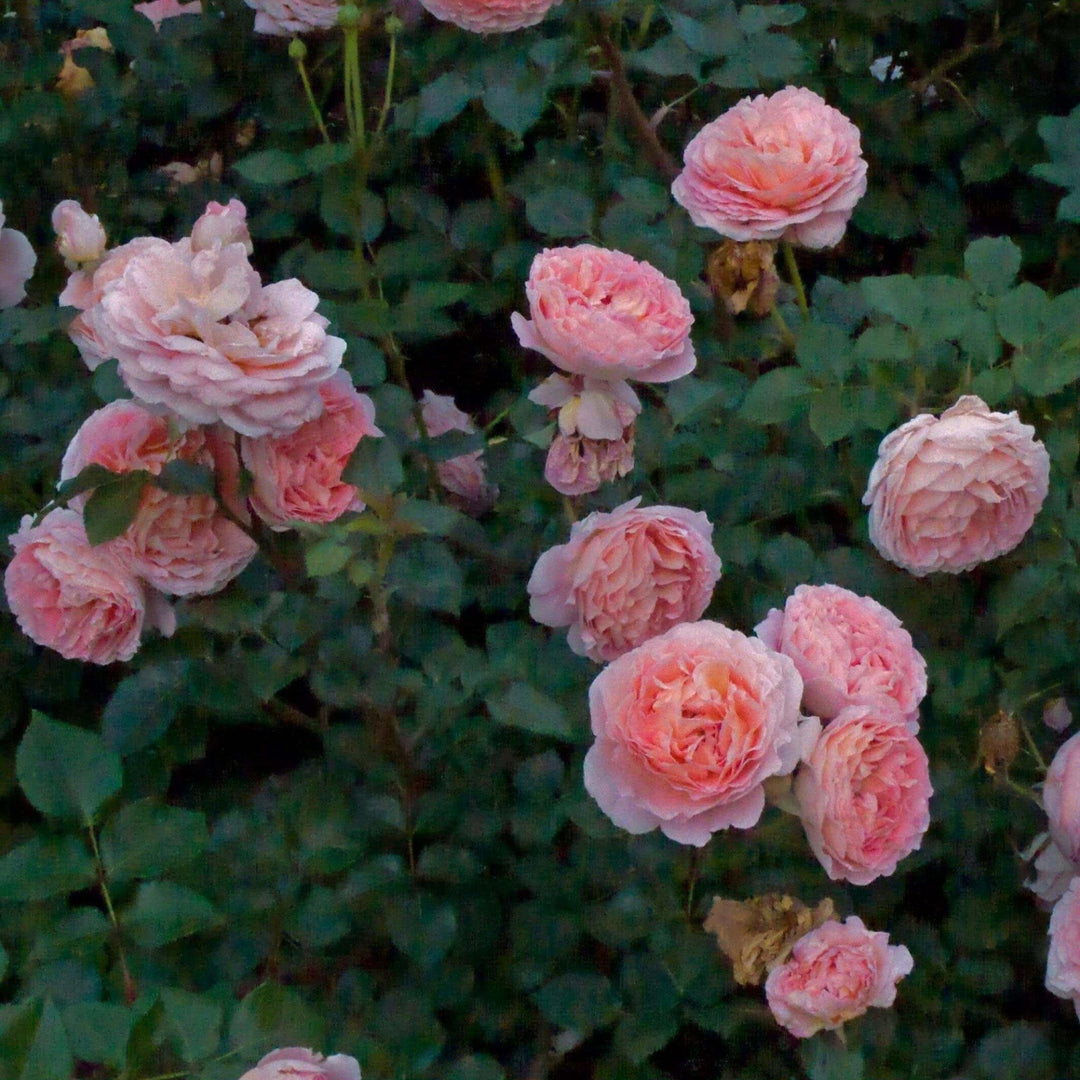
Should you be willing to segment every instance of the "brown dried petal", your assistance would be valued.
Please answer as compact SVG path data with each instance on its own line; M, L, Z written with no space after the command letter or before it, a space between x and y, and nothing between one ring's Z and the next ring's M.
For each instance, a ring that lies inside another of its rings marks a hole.
M741 243L729 239L713 250L707 262L706 276L714 296L722 300L732 314L739 314L746 310L759 317L768 314L774 306L779 285L779 277L774 264L776 244L768 241L752 241Z
M1020 746L1020 730L1015 716L1002 710L983 725L979 732L978 749L978 756L988 774L995 775L1000 768L1007 776L1010 767L1018 755Z

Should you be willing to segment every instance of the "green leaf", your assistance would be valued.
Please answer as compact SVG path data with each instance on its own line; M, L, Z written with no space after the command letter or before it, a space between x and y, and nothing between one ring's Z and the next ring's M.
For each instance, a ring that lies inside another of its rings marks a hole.
M196 1063L211 1058L219 1049L223 1016L223 1009L220 1004L204 995L199 995L175 988L164 988L161 992L160 999L164 1009L165 1024L170 1029L173 1042L182 1059L188 1063Z
M1045 292L1033 284L1024 282L1003 295L998 302L995 313L997 329L1006 342L1014 346L1021 347L1038 339L1051 303Z
M140 885L131 904L121 916L121 924L126 932L139 947L149 950L155 949L188 936L214 928L220 924L221 916L206 898L184 886L164 881L149 881Z
M0 944L0 981L2 981L7 972L9 964L9 957L7 952L4 948L2 944Z
M800 1051L800 1056L809 1080L864 1080L864 1061L862 1053L857 1049L848 1049L837 1041L818 1038L805 1041Z
M122 680L117 686L106 706L102 718L102 737L107 745L124 756L151 747L165 734L181 708L192 668L187 660L170 660L147 666Z
M1080 189L1080 104L1066 117L1045 116L1040 119L1037 130L1046 145L1052 159L1050 163L1038 163L1031 170L1034 175L1051 183L1071 189L1069 195L1059 204L1057 218L1062 221L1080 221L1080 200L1076 197Z
M609 980L603 976L592 972L565 973L551 980L536 993L535 998L541 1012L548 1021L559 1027L586 1034L609 1023L614 1018L619 1002Z
M1021 1076L1028 1080L1055 1080L1060 1075L1056 1067L1053 1046L1045 1033L1032 1023L1017 1023L1002 1027L985 1036L980 1042L976 1054L976 1060L980 1076L990 1080L1010 1080Z
M65 1029L58 1010L52 999L47 999L44 1004L18 1080L70 1080L74 1067L74 1061Z
M456 1060L441 1071L442 1080L504 1080L505 1070L495 1058L485 1054L470 1054Z
M102 484L115 481L119 475L100 464L93 463L84 467L77 475L62 482L57 486L57 500L66 501L77 495L93 489Z
M402 898L387 907L386 913L388 933L395 946L421 968L430 969L441 961L455 940L458 926L455 911L449 904L420 904L417 897Z
M419 608L445 612L456 615L460 610L464 592L464 581L462 569L447 546L434 539L422 538L396 552L386 573L386 582L405 601Z
M808 407L812 390L804 372L798 367L776 368L762 375L752 384L743 401L740 411L742 418L758 424L786 423L802 413Z
M666 388L665 403L672 418L672 422L677 426L711 417L738 407L746 392L747 380L741 373L729 368L718 368L706 379L690 375L675 381Z
M46 816L74 819L88 825L103 803L120 789L122 778L121 757L105 744L98 734L35 713L19 745L16 755L16 775L19 783L32 805Z
M304 552L305 568L310 577L323 577L337 573L346 565L354 553L352 548L333 537L326 537L305 548Z
M260 1053L272 1048L295 1045L310 1046L325 1046L326 1023L321 1014L315 1011L293 990L272 982L265 982L254 989L241 1001L232 1017L229 1028L229 1044L235 1048L242 1048L245 1055L255 1060Z
M912 360L914 351L913 344L908 332L901 326L894 323L884 323L866 328L855 343L854 355L860 362L908 362Z
M73 1003L64 1010L63 1021L73 1056L80 1061L122 1069L125 1065L127 1044L134 1018L132 1011L124 1006L96 1001Z
M540 119L546 104L546 90L545 81L538 77L535 69L530 71L523 66L515 78L508 78L486 86L481 99L485 109L494 120L520 138Z
M122 534L132 522L137 512L146 486L153 478L146 470L134 470L112 478L110 482L99 485L89 497L83 508L84 523L87 539L92 546L104 543Z
M498 723L528 731L534 734L569 740L576 739L578 735L564 708L527 683L515 682L506 691L488 696L485 703L492 718Z
M201 812L163 805L147 798L124 806L103 828L100 841L101 856L110 882L126 881L133 878L152 879L158 877L167 870L192 861L204 852L210 843L205 817Z
M848 335L844 329L834 324L810 322L801 327L796 347L796 359L801 367L810 374L820 379L841 382L852 368L854 359Z
M301 156L289 153L283 150L274 148L256 152L234 162L233 166L244 179L258 185L271 186L289 184L310 172Z
M1008 237L984 237L972 242L964 253L965 274L979 292L994 296L1002 295L1011 287L1021 266L1022 254L1018 246Z
M526 200L526 217L530 225L539 232L552 238L576 238L588 235L591 229L594 211L593 201L585 194L575 189L557 186L544 189L528 196Z
M76 891L93 884L96 875L93 860L85 845L75 836L51 837L36 836L0 857L0 895L8 901L16 903L39 900Z
M444 123L456 117L475 95L469 81L457 72L449 72L440 76L425 86L420 92L414 129L416 136L423 137L429 135Z
M160 473L152 480L156 486L172 494L183 495L207 495L214 496L216 492L215 474L210 467L178 459L164 463Z
M826 447L849 435L862 425L862 419L851 394L842 389L836 390L832 389L816 393L810 405L808 418L811 429Z
M404 483L404 471L400 454L394 442L388 437L361 439L342 473L342 480L358 487L362 493L387 494L396 490Z

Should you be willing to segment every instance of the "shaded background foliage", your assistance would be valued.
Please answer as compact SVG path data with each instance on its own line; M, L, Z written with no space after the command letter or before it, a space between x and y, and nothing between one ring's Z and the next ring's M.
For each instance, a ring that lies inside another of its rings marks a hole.
M130 665L91 670L31 645L7 617L1 626L0 1079L236 1077L270 1046L300 1044L357 1054L368 1077L684 1079L723 1077L1061 1077L1080 1070L1074 1010L1042 989L1046 919L1023 889L1022 850L1043 824L1038 808L979 770L977 730L1000 707L1019 713L1048 757L1058 740L1038 724L1047 697L1078 703L1078 462L1080 23L1074 4L927 0L740 5L724 0L562 4L536 29L482 40L400 5L391 110L366 159L347 145L338 33L308 39L307 66L334 145L320 143L284 41L252 36L250 10L231 1L154 28L123 0L27 3L0 19L0 190L8 225L25 230L41 255L26 304L0 314L0 518L7 534L49 497L64 444L87 413L123 390L108 365L90 377L62 332L69 315L54 306L65 277L47 222L53 204L71 196L102 217L115 244L140 234L180 235L210 199L244 198L264 277L297 276L317 291L389 438L353 461L379 511L274 544L224 595L183 603L176 637L148 642ZM794 820L771 810L754 831L718 835L702 853L612 828L581 788L591 665L528 619L524 584L536 554L567 535L561 502L541 480L546 417L523 396L547 367L516 344L509 327L532 256L543 247L586 239L642 257L679 282L696 312L697 373L662 389L646 388L634 474L586 502L607 509L634 494L706 511L726 570L708 614L746 632L799 583L830 581L873 596L901 615L931 665L922 728L935 786L931 832L894 876L858 890L827 881ZM815 88L861 128L871 184L840 247L802 258L813 304L806 324L783 294L793 352L770 321L732 321L716 308L701 275L713 235L695 228L668 195L669 167L693 133L743 95L792 83ZM1020 549L969 575L915 581L871 551L859 500L881 435L920 409L941 410L966 390L1035 424L1052 457L1051 493ZM910 947L916 961L895 1008L850 1025L847 1046L822 1036L800 1046L774 1026L759 992L737 989L699 925L713 894L745 898L768 891L827 897ZM429 486L430 462L463 450L455 435L418 444L410 435L411 394L430 386L478 414L500 500L479 523L444 504ZM389 72L388 10L365 8L360 61L372 125ZM55 91L61 41L100 23L116 50L78 52L97 85L73 101ZM650 138L622 104L614 63L654 127ZM202 178L178 185L160 169L181 160ZM1031 784L1040 770L1022 756L1012 777ZM385 606L390 632L371 629Z

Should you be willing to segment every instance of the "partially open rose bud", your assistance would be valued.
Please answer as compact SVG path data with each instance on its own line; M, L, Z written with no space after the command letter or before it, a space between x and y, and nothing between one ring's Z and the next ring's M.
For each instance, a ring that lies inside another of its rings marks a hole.
M766 241L739 242L729 239L711 251L706 268L706 276L713 295L724 304L733 315L747 311L759 318L770 313L775 304L780 280L774 264L777 243Z

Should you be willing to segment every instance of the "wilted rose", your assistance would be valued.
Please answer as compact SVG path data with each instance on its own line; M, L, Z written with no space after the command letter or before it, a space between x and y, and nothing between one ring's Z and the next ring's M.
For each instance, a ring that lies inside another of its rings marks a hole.
M1043 444L1034 438L1034 427L1020 423L1017 413L993 413L981 399L967 394L938 418L928 414L919 415L888 435L881 443L862 503L870 507L869 537L881 555L919 577L933 571L962 572L1014 549L1028 531L1048 492L1049 457Z

